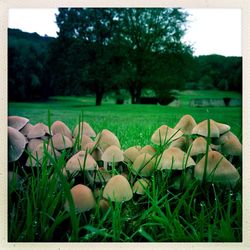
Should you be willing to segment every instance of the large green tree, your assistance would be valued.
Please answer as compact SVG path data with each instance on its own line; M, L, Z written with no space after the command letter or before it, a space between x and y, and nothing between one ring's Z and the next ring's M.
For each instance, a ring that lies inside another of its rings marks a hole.
M120 30L120 38L126 53L126 62L123 71L124 78L131 95L132 103L139 103L142 89L147 86L154 88L158 91L167 93L174 83L169 81L170 77L173 80L179 74L179 79L181 75L175 70L179 65L181 70L187 65L180 65L181 61L177 61L176 58L180 58L180 55L187 54L191 55L191 49L180 41L186 31L187 13L180 9L176 8L128 8L119 10ZM174 81L175 88L181 81ZM178 63L174 65L175 61Z
M181 39L185 32L185 26L187 14L180 9L172 8L69 8L59 9L59 13L56 18L59 29L59 38L61 42L72 38L82 42L82 46L87 48L83 54L78 53L78 57L85 57L85 62L81 67L82 76L87 87L96 93L96 104L100 105L104 93L109 89L119 89L119 87L124 87L128 89L131 95L132 103L139 103L142 89L148 86L151 87L157 84L163 84L162 80L173 79L176 72L171 69L174 67L168 68L169 63L164 63L166 56L173 58L175 54L190 53L189 47L182 44ZM164 57L163 63L158 61ZM165 82L167 90L169 83Z

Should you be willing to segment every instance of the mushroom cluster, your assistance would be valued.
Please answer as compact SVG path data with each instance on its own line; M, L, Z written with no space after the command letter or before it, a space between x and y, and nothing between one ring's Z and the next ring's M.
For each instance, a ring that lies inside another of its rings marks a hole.
M163 124L152 133L150 144L142 146L136 145L122 150L119 140L115 134L108 129L104 129L98 133L85 121L80 122L72 131L63 121L56 121L49 127L42 123L32 125L27 118L15 116L8 116L8 159L10 163L17 162L24 155L25 160L22 164L28 167L39 166L43 164L50 167L56 162L63 158L62 174L68 179L80 177L79 184L75 181L71 190L72 198L77 212L85 212L97 206L103 211L107 211L111 202L122 202L132 200L133 194L140 195L146 195L151 186L151 177L156 171L165 173L172 178L171 186L178 189L186 185L193 180L197 180L221 184L227 187L234 187L240 178L239 172L233 164L233 157L241 157L242 151L242 146L239 140L230 130L230 126L210 119L197 123L191 115L184 115L173 128ZM64 206L67 211L71 208L67 199Z

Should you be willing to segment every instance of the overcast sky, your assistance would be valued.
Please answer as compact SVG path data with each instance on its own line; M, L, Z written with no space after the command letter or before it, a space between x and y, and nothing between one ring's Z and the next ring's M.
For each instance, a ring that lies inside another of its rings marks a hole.
M186 9L190 14L188 28L188 30L183 40L193 45L194 49L194 55L199 55L218 54L226 56L241 56L241 9ZM9 21L8 28L17 28L27 32L36 32L42 36L46 35L56 37L57 35L58 28L55 22L55 13L59 13L57 9L10 9L9 14Z

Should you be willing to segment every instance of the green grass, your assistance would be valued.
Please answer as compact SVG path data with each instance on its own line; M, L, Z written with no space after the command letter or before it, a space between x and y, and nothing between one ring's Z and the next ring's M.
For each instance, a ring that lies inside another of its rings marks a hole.
M172 178L176 174L163 171L155 171L150 178L151 184L144 196L134 195L132 200L120 204L110 203L110 207L106 213L97 208L100 198L96 198L97 206L93 210L80 214L74 213L74 206L70 193L70 188L78 182L90 185L84 178L84 170L76 179L63 177L61 171L70 155L65 151L59 159L55 160L49 154L45 154L42 165L32 168L25 168L18 162L10 166L13 170L23 177L21 184L14 178L9 184L8 223L8 239L12 242L54 241L111 242L242 242L242 198L241 183L231 190L207 183L202 184L194 179L186 186L178 190L171 188ZM241 108L226 107L222 108L194 108L186 107L178 108L154 105L115 105L109 100L99 107L94 106L94 100L90 98L65 98L59 97L44 103L9 103L9 115L19 115L29 118L31 123L43 122L47 124L59 120L65 122L72 130L79 121L79 117L83 114L83 120L87 121L98 132L105 128L109 129L116 134L120 141L123 149L136 145L142 145L151 144L150 139L152 134L160 125L164 124L173 127L184 114L191 114L197 122L210 118L230 125L233 132L241 139L242 131L241 126L242 112ZM66 212L63 205L67 198L71 207L70 212ZM49 159L53 162L52 167L45 164ZM240 163L237 168L241 168Z

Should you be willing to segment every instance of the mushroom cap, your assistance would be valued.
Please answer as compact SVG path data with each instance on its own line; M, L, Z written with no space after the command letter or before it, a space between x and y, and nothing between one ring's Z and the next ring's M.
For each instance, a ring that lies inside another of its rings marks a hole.
M191 166L194 166L195 164L194 160L193 160L189 155L187 160L187 154L183 151L181 149L174 147L172 147L165 150L164 151L161 157L159 164L157 168L160 169L165 169L182 170Z
M221 152L226 155L240 156L242 153L242 145L236 135L229 131L222 135L221 135L218 141L220 144L221 148Z
M70 148L73 146L71 139L64 135L60 133L57 133L52 136L52 141L53 145L57 150L61 150L65 149Z
M40 123L35 124L33 127L32 127L27 135L28 139L39 138L40 138L46 135L46 134L50 134L48 126L44 125L46 124Z
M200 136L198 137L193 141L191 150L190 151L190 156L198 155L201 154L205 154L206 152L207 142L205 138ZM208 149L211 150L211 148L209 145Z
M54 156L58 157L62 156L60 155L62 154L55 149L54 149L49 145L44 145L44 142L43 142L38 145L37 146L31 153L31 157L28 157L27 161L26 162L26 166L35 166L38 164L36 163L42 164L44 158L46 154L47 153L51 155L54 159ZM46 165L50 165L51 161L49 158Z
M133 163L135 161L136 157L140 155L140 153L141 147L139 146L134 146L127 148L123 153L124 157L124 161L128 163Z
M124 176L120 175L115 175L108 181L103 191L103 197L112 201L117 202L127 201L131 199L133 196L132 190L128 181Z
M146 177L151 175L155 169L155 158L153 158L153 156L147 153L142 153L136 158L132 166L132 172L135 174L139 173L142 176Z
M174 128L174 129L182 131L183 133L189 135L191 134L193 129L197 124L193 117L192 116L187 114L188 115L184 115L179 121Z
M218 129L219 130L219 134L223 134L229 131L230 130L230 126L226 124L220 123L213 120L212 121L214 122Z
M79 171L82 169L89 170L93 170L98 169L98 166L96 162L90 154L87 154L86 156L86 151L79 151L79 152L72 156L67 162L65 168L65 170L69 171L71 173Z
M177 139L183 135L183 133L182 132L175 129L171 128L166 125L162 125L162 126L155 130L151 138L151 140L154 144L161 145L162 145L169 141L173 141Z
M199 123L193 128L192 133L193 134L202 135L200 136L208 137L208 120L205 120ZM219 130L215 122L211 119L210 120L210 137L216 137L218 138L220 134Z
M121 148L120 142L119 141L115 134L110 131L106 129L104 129L96 136L95 141L98 147L104 152L106 148L107 148L112 145L116 145L119 148Z
M174 147L176 147L182 149L182 150L186 148L188 143L187 142L186 138L182 136L182 137L179 138L171 142L171 145L170 143L169 148Z
M94 147L94 143L92 139L87 135L82 135L81 142L81 150L87 150L87 148L92 149ZM91 148L89 147L91 144Z
M72 133L68 126L63 122L58 120L54 122L51 126L52 135L53 134L58 134L56 133L63 134L65 136L66 136L70 139L72 139Z
M150 145L145 145L142 149L141 147L140 154L147 153L153 156L154 154L155 156L156 152L155 148Z
M95 137L96 135L96 134L92 127L87 122L83 121L84 122L81 122L76 126L74 130L73 135L75 138L80 135L80 139L82 136L83 135L88 135L90 137Z
M8 116L8 126L14 128L18 130L22 129L29 121L30 120L24 117L16 116Z
M8 127L8 162L13 162L19 159L23 153L27 142L25 136L16 129L12 127Z
M106 162L120 162L124 160L123 151L115 145L112 145L107 148L106 149L103 153L101 159Z
M21 130L20 128L20 132L25 136L27 136L30 131L33 127L33 125L29 123L27 123Z
M35 139L30 139L28 143L27 149L31 152L36 149L36 147L40 144L44 142L42 139L38 139L34 138Z
M145 189L147 189L149 185L149 180L144 178L142 178L138 179L134 184L133 187L132 191L133 189L133 193L140 194L140 195L144 195L145 193Z
M206 173L205 179L210 182L228 184L234 186L237 182L239 180L240 176L237 170L223 155L216 151L212 151L208 152L207 164ZM194 171L194 175L196 179L202 180L205 169L205 165L206 157L205 155L197 164L195 167Z
M71 193L75 207L77 212L85 212L95 207L96 203L91 189L88 187L84 185L80 184L78 184L71 189ZM68 200L67 200L64 205L66 211L69 211L70 209Z

